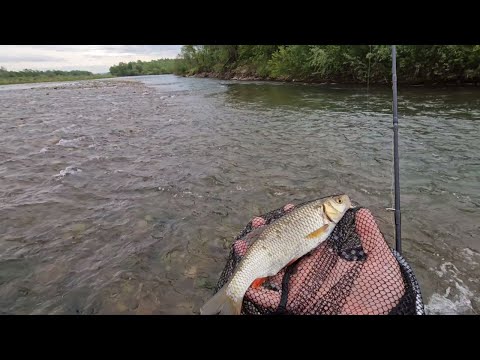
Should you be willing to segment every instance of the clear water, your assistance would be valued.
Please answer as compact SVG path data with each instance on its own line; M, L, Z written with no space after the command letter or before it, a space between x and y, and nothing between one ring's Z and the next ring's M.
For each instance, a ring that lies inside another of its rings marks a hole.
M19 314L94 314L98 313L165 314L195 314L210 295L234 237L253 216L287 204L343 191L375 214L388 242L393 245L393 214L385 209L392 206L392 118L390 89L358 87L227 81L187 78L165 75L71 83L3 86L0 93L0 312ZM479 313L480 205L480 91L476 89L399 89L403 253L418 276L428 313Z

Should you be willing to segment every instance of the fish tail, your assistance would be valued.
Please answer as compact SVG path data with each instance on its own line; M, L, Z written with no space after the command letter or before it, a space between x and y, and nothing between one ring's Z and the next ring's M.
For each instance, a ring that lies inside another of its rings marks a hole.
M220 289L215 295L206 302L200 310L200 315L213 315L217 314L224 315L240 315L243 300L236 302L228 296L226 292L228 283Z

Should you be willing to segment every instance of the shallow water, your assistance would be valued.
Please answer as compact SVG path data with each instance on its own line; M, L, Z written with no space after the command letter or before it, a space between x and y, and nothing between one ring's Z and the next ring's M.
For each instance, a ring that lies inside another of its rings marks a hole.
M227 81L185 78L168 75L57 84L0 86L0 313L29 314L103 314L107 313L156 314L194 314L212 291L233 239L252 216L284 205L343 191L374 213L389 243L393 244L393 217L386 209L392 206L392 172L391 89L358 87ZM476 89L399 89L403 251L419 279L428 313L479 313L480 207L480 92Z

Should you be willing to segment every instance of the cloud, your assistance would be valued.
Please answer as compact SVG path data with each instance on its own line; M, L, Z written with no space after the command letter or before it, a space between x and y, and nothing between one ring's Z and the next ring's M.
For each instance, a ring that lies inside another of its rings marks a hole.
M110 66L123 62L135 61L137 60L148 61L161 58L175 58L180 51L182 45L0 45L0 65L10 70L34 69L41 70L53 69L64 70L87 70L97 73L108 72Z
M0 64L13 62L14 63L21 61L30 62L44 62L53 61L61 59L61 58L51 56L43 55L30 55L8 54L2 54L0 51Z

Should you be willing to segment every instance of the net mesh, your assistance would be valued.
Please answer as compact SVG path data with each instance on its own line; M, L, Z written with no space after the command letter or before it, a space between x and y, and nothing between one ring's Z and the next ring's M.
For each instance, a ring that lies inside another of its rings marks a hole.
M404 258L387 244L370 211L365 208L360 207L348 210L325 242L292 264L288 265L257 288L250 287L243 298L242 315L300 314L324 315L329 314L362 315L371 314L424 315L424 306L419 286L412 270ZM295 206L291 204L252 219L236 238L216 287L215 292L228 282L249 246L255 241L261 231L252 231L271 224L293 209L307 204L307 202Z

